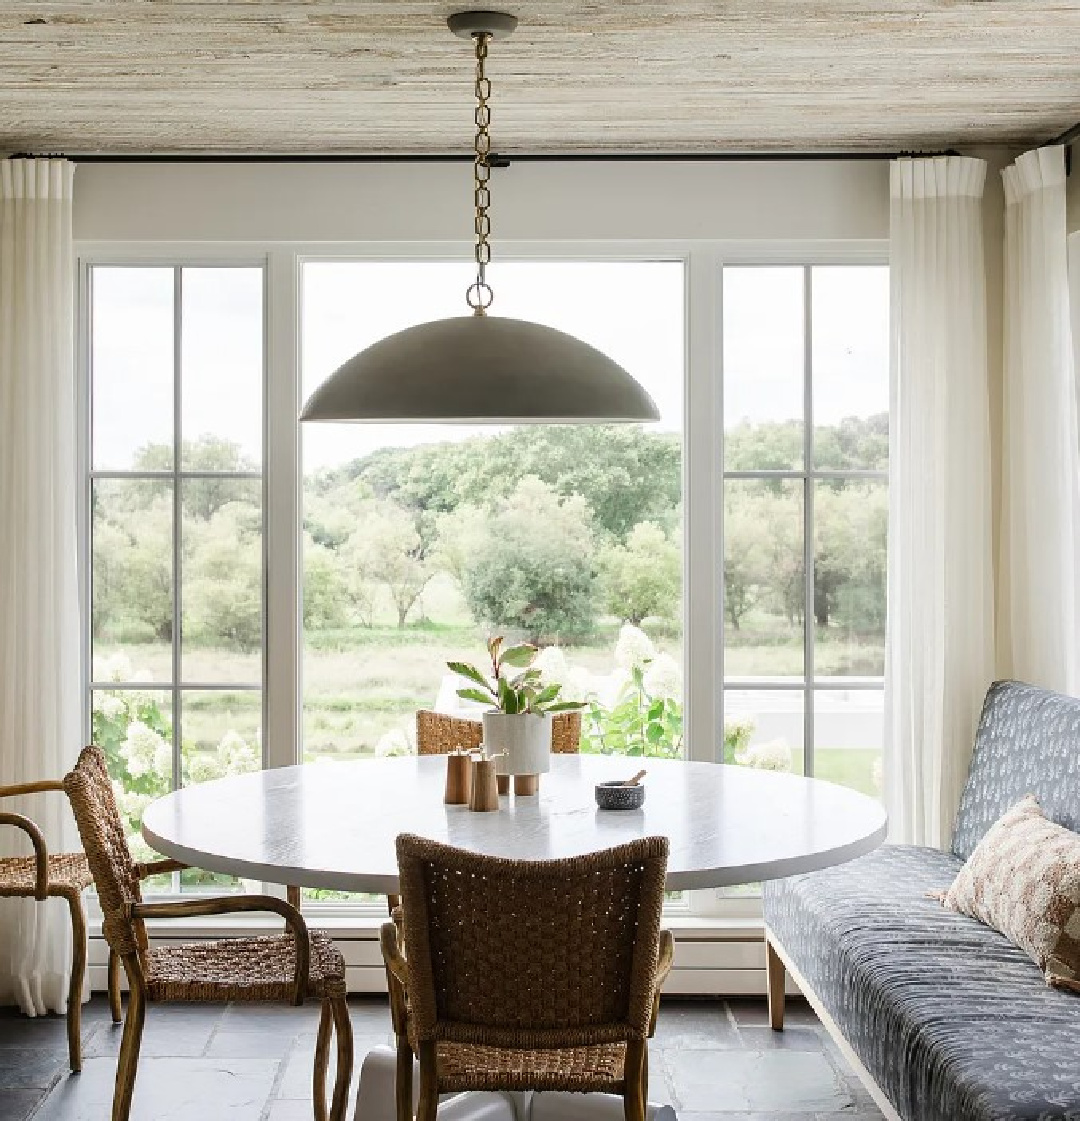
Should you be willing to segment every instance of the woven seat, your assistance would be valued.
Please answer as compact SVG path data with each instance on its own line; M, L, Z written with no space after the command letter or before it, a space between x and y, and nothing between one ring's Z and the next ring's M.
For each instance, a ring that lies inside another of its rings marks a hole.
M67 904L72 925L73 947L66 1013L70 1069L75 1072L81 1071L81 1011L87 954L86 918L82 900L82 893L93 881L86 857L81 853L49 853L43 833L31 819L20 814L0 812L0 825L12 826L27 836L35 852L32 857L0 857L0 898L20 898L42 900L61 897ZM64 791L63 783L55 779L0 787L0 798ZM115 970L109 969L109 1003L115 1009L120 998Z
M441 1041L436 1043L436 1062L439 1074L439 1084L441 1092L459 1092L475 1090L558 1091L571 1085L579 1092L623 1093L626 1044L607 1044L557 1049L512 1049Z
M84 854L64 854L47 854L47 892L49 896L79 895L94 881ZM38 864L36 858L30 857L0 858L0 897L31 897L35 896Z
M291 935L238 938L175 946L154 947L148 950L144 967L148 997L153 1000L210 1001L292 1001L294 993L296 962L295 941ZM310 931L311 956L305 996L320 997L345 997L345 967L343 957L329 936L320 931Z
M148 877L186 867L176 861L164 860L144 865L133 862L102 751L88 746L64 781L97 889L103 914L103 932L116 959L123 962L131 996L119 1055L112 1121L129 1121L147 1001L191 1002L226 1001L302 1003L307 996L320 998L321 1006L313 1076L313 1114L316 1121L344 1121L352 1069L352 1035L347 1006L344 960L327 933L309 930L299 910L277 897L244 895L155 903L143 902L140 883ZM254 911L274 912L286 920L284 935L229 939L164 947L149 946L144 919L218 915ZM331 1035L337 1040L337 1071L329 1113L326 1104L326 1083Z
M666 838L648 838L591 855L551 861L515 861L468 852L404 834L397 843L402 908L381 930L381 944L390 979L391 1009L398 1049L398 1121L411 1120L413 1053L420 1059L419 1121L434 1121L440 1094L471 1090L604 1092L622 1094L627 1121L644 1121L647 1078L647 1040L654 1030L659 991L672 963L672 936L660 929L667 856Z

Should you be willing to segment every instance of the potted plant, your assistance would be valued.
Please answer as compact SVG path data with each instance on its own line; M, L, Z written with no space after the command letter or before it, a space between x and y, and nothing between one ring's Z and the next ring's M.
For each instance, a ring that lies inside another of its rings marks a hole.
M449 669L474 684L456 690L459 697L493 706L482 713L484 741L489 753L502 756L498 761L498 773L505 775L537 775L549 771L552 730L552 714L583 708L582 702L559 700L562 686L556 683L542 684L540 670L531 665L539 652L532 644L504 646L504 637L497 636L489 639L487 645L490 662L490 676L469 663L452 661L447 663Z

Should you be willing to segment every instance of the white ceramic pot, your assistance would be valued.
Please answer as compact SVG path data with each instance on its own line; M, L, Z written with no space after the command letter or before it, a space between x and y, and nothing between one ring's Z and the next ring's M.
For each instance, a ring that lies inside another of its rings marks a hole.
M547 773L550 769L552 730L552 715L508 714L497 712L484 712L482 716L484 742L488 752L495 755L505 753L504 757L497 760L497 774L526 775Z

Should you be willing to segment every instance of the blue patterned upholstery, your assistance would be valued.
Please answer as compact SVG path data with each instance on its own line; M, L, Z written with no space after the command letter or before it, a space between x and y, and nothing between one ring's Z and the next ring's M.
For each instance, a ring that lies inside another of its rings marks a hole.
M1080 1121L1080 996L1046 987L1037 965L1003 936L968 917L947 911L926 893L946 889L980 837L1006 808L1029 792L1037 793L1054 819L1076 830L1080 824L1080 702L1012 681L992 685L986 699L969 777L957 823L952 854L909 846L887 846L844 866L764 885L764 910L769 929L834 1019L865 1066L905 1121Z

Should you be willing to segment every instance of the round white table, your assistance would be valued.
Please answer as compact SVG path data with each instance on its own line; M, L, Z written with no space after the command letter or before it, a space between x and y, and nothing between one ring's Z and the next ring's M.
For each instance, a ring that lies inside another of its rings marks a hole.
M446 757L397 758L297 766L226 778L176 791L149 806L143 818L143 836L160 853L207 870L289 885L384 894L399 893L394 841L399 832L412 832L474 851L524 860L580 855L646 835L669 837L668 890L715 888L787 876L844 862L873 850L885 837L886 819L882 806L864 795L828 782L745 768L682 761L567 755L552 757L552 771L542 777L539 797L501 797L499 812L473 813L467 807L443 805ZM439 1112L444 1121L546 1121L550 1117L615 1121L623 1115L620 1100L606 1096L494 1094L461 1094L441 1104ZM394 1121L395 1056L377 1047L363 1062L356 1114L358 1121ZM640 766L647 767L645 807L637 811L603 812L595 807L593 788L596 781L629 777ZM676 1116L669 1106L649 1106L649 1121L671 1121Z
M541 859L580 855L651 834L669 837L668 890L715 888L783 877L835 865L871 851L885 838L886 818L882 806L865 795L830 783L787 774L703 763L581 755L554 756L537 797L500 799L500 811L480 814L442 802L446 765L445 756L394 758L288 767L221 779L177 791L151 804L143 818L143 836L157 851L202 869L276 883L355 892L397 894L398 886L394 841L399 833L410 832L478 852L520 859ZM593 787L600 780L629 777L640 766L647 767L645 805L640 811L599 811L594 804Z

